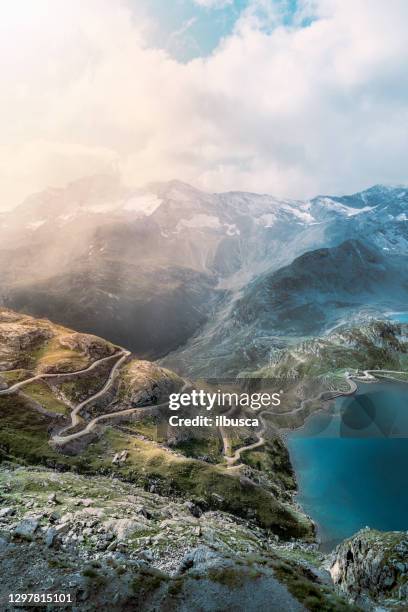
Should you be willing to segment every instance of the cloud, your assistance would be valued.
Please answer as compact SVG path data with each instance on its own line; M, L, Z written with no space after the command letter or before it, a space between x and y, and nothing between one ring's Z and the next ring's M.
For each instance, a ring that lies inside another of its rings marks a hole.
M224 8L233 4L233 0L193 0L194 3L199 6L207 8L215 9L219 9Z
M23 200L29 195L37 192L49 186L59 186L85 175L116 172L119 164L119 159L115 151L101 147L88 147L84 145L40 140L31 140L25 144L13 146L0 146L0 182L2 193L0 204L0 209L11 208Z
M37 0L35 12L30 2L19 0L0 9L0 61L2 65L2 94L0 102L0 124L3 145L0 150L0 207L12 206L27 193L117 165L128 183L136 185L149 181L178 178L211 190L246 189L273 193L282 196L305 197L320 193L350 192L378 182L408 182L408 83L406 77L408 50L405 27L408 16L408 3L404 0L302 0L297 13L286 26L281 3L256 0L242 13L231 33L210 56L181 64L164 51L147 47L145 33L151 25L127 9L127 4L98 0L79 1Z
M168 51L175 52L187 49L191 49L198 52L200 51L199 45L194 37L190 32L192 27L196 24L197 20L196 15L184 21L179 28L171 32L167 44Z

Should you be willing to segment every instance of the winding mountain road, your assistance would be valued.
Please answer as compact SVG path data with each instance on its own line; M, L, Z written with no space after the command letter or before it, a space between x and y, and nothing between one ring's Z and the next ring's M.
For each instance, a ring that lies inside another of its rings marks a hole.
M69 439L67 438L74 439L70 436L60 436L76 426L80 421L79 413L85 406L104 395L112 386L116 373L123 363L130 356L131 352L124 349L121 352L121 356L112 368L108 378L103 388L76 406L72 411L70 415L72 423L59 432L59 434L53 437L54 441L60 444ZM102 417L98 417L89 423L87 427L92 424L93 421L100 419L105 415L100 416Z
M407 375L407 371L403 371L385 370L382 369L378 370L363 370L363 376L355 377L362 382L367 381L372 382L376 380L376 377L372 374L386 374L384 375L391 374L403 374ZM387 378L400 382L408 382L390 376Z
M71 423L62 429L59 433L52 436L52 442L60 446L89 434L101 421L133 414L140 410L146 411L168 406L168 401L158 405L145 405L101 415L92 419L84 428L71 434L63 435L80 423L79 413L87 405L106 394L112 386L117 372L130 355L132 353L124 348L112 355L97 360L86 368L70 372L58 373L43 373L17 383L5 389L0 391L0 396L10 395L19 391L30 383L49 378L64 378L86 373L95 369L102 363L119 357L113 366L105 384L100 390L77 405L70 414ZM264 445L266 441L264 435L267 426L262 416L268 414L274 416L290 416L301 412L309 402L322 401L330 401L340 396L352 395L357 389L357 385L350 375L346 379L350 387L349 391L323 391L313 398L303 399L299 407L287 412L274 412L267 410L258 413L262 424L257 441L237 449L232 456L228 456L230 442L223 427L219 427L220 432L223 443L223 452L227 465L227 469L235 468L240 460L242 453L253 450ZM406 374L406 372L389 370L363 370L363 376L355 377L359 381L373 381L377 378L372 374ZM232 414L236 410L234 405L226 415ZM185 382L181 391L188 387L190 383Z
M61 445L76 439L78 439L89 433L97 426L99 422L117 417L127 416L142 410L144 414L148 414L154 410L167 406L169 402L167 401L160 404L154 404L142 405L137 407L124 410L121 410L110 413L104 414L94 418L88 423L84 429L65 436L55 435L52 437L52 441L57 444ZM72 425L59 432L65 431L72 428Z
M103 388L76 406L72 411L70 415L72 423L60 431L58 435L53 436L52 440L56 443L61 445L75 438L81 437L93 429L99 421L113 416L116 414L126 414L134 411L132 410L125 411L103 415L94 419L82 430L70 435L64 436L60 435L76 426L80 422L79 413L86 405L104 395L112 386L117 371L126 360L131 353L125 349L121 349L120 351L108 356L95 361L86 368L74 371L63 373L46 373L40 374L15 384L8 388L0 391L0 396L10 395L19 391L30 383L49 378L58 379L74 376L92 371L97 368L100 364L113 359L117 359L110 372L107 380Z
M248 451L253 450L264 445L265 441L264 434L266 429L266 425L261 415L268 414L275 416L290 416L298 413L302 411L307 403L318 401L330 401L338 397L351 395L355 393L358 387L352 376L347 376L345 380L348 382L350 389L347 391L327 391L321 392L318 396L303 400L298 408L292 410L287 412L272 412L268 410L258 413L263 426L258 433L258 438L257 442L242 447L236 450L232 456L227 456L230 444L223 428L219 428L224 447L223 452L225 459L228 465L227 469L233 468L241 458L242 453ZM354 376L357 380L362 382L367 381L374 382L377 378L372 374L407 374L407 372L390 370L363 370L363 376ZM399 382L408 382L397 379L390 376L390 380L395 380ZM332 394L328 397L324 397L330 393Z
M0 395L10 395L14 393L18 393L23 387L33 382L47 378L59 378L70 377L94 370L98 365L108 360L115 358L117 359L110 372L107 381L101 389L74 407L70 413L71 423L56 434L52 435L51 442L60 446L89 434L100 422L117 417L121 417L133 414L138 411L142 410L145 412L152 411L168 405L168 401L155 405L150 404L104 414L94 418L81 430L70 434L64 435L80 423L80 411L87 405L106 394L112 386L116 375L119 369L132 353L124 348L112 355L98 360L94 362L87 368L66 373L52 373L40 374L15 384L8 388L0 391ZM191 383L185 382L181 390L182 393Z
M243 452L250 451L255 449L264 445L266 441L264 437L264 434L266 430L266 424L261 415L269 414L273 416L281 415L282 416L290 416L302 411L307 403L324 400L329 401L336 398L336 397L354 394L357 389L357 384L349 378L347 378L350 387L349 391L336 391L330 392L326 391L322 392L317 396L312 398L304 399L298 408L285 412L273 412L269 410L264 410L258 413L262 424L262 428L258 433L258 440L254 443L242 447L236 450L232 456L227 456L226 454L230 446L228 439L222 427L220 431L224 447L224 456L228 466L227 469L234 467L236 467L236 463L240 460ZM331 393L330 397L323 397L330 393Z
M255 449L264 445L266 441L263 435L266 429L264 421L261 419L262 424L262 428L259 433L259 437L258 441L249 445L244 446L236 450L234 454L230 457L225 457L228 465L227 469L232 468L230 467L235 467L236 462L239 461L243 452L250 451Z
M118 357L124 351L121 351L95 361L91 365L86 368L74 371L62 373L42 373L14 384L6 389L0 390L0 396L5 395L9 395L19 391L22 388L30 383L49 378L60 378L69 377L77 374L81 374L89 372L93 370L100 364L104 362Z
M160 404L147 404L124 410L117 411L101 415L92 419L86 426L85 428L77 432L63 436L60 434L69 430L79 422L78 415L79 411L88 403L101 396L108 390L112 383L115 372L111 372L110 381L108 380L106 384L102 390L76 407L71 414L71 425L63 429L57 434L53 436L52 441L57 444L61 445L73 440L78 439L92 431L97 426L99 422L117 417L120 417L130 415L142 410L144 414L149 414L149 412L168 406L169 400ZM189 385L189 383L185 383L180 391L183 392ZM119 361L115 366L120 367ZM75 418L75 425L72 424Z

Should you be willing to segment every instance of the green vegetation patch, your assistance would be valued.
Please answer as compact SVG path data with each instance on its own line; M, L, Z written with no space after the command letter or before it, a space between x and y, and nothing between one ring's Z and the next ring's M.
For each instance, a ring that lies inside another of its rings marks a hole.
M247 573L244 569L233 566L227 566L220 568L210 568L208 571L208 578L213 581L228 587L228 588L233 589L239 587L247 577Z
M0 372L0 377L4 379L10 385L12 385L32 377L32 373L25 369L17 369L13 370L5 371Z
M38 403L48 411L58 414L67 414L70 412L70 408L61 401L57 399L48 385L45 382L37 381L24 386L23 393Z
M88 357L81 353L61 346L58 337L55 337L29 352L27 356L30 367L39 371L69 372L83 369L90 365L91 361Z
M215 435L208 438L192 438L178 442L177 444L172 447L179 452L188 457L197 458L207 458L212 463L219 463L223 458L222 450L223 446L221 438Z
M268 441L264 446L250 451L243 452L241 456L242 461L253 468L266 473L270 479L288 491L297 489L294 474L291 465L288 452L283 442L278 436Z
M241 481L239 477L228 473L224 468L199 461L176 456L162 448L149 442L132 438L110 427L106 432L104 438L89 446L77 460L83 464L84 469L105 466L106 470L115 471L124 479L149 487L153 481L163 492L205 499L210 507L222 509L247 519L249 513L263 526L271 529L283 537L311 537L313 532L312 525L293 509L280 502L263 488L248 481ZM112 453L127 449L128 457L124 466L116 467L111 465Z
M1 421L0 436L0 447L4 455L23 459L30 463L46 463L50 460L59 463L68 463L69 459L64 457L63 460L51 447L48 442L49 438L48 430L54 423L53 419L29 407L29 402L21 396L15 394L13 395L0 397L0 417Z
M270 529L284 538L297 537L313 537L313 525L290 506L283 503L261 487L227 472L224 468L193 459L178 456L151 442L134 438L110 427L105 430L104 434L97 442L88 445L82 453L72 456L59 453L49 444L50 431L58 421L31 408L28 401L18 395L0 397L0 415L2 426L0 433L0 446L3 456L19 458L29 463L45 465L62 469L73 469L81 473L115 475L124 480L149 488L154 484L158 492L203 499L209 507L224 510L246 519L250 516L262 526ZM112 464L113 454L126 449L129 455L123 465Z
M131 586L134 594L138 599L146 597L150 594L158 589L169 581L169 577L161 571L154 568L147 567L140 570L138 574L134 579Z
M158 421L157 417L153 416L146 416L137 420L126 423L125 430L131 432L141 435L149 439L149 440L162 442L164 440L158 438L159 431L158 430Z
M101 389L102 389L108 377L110 370L110 368L105 377L100 375L100 373L86 374L80 374L75 376L75 379L63 381L61 382L57 381L56 386L60 389L62 394L70 400L74 402L78 402L97 393ZM113 361L109 363L111 369L114 362Z

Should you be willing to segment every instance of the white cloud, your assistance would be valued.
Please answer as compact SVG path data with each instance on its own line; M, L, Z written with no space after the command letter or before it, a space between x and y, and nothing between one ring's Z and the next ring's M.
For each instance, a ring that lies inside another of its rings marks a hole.
M207 8L214 8L218 9L223 8L229 6L233 4L233 0L193 0L194 3L199 6Z
M212 190L247 189L295 197L355 190L377 182L408 182L408 83L406 77L408 50L405 25L408 18L407 0L303 0L301 18L314 17L309 27L283 26L273 2L257 0L241 16L234 31L209 58L196 59L186 64L178 63L163 51L144 46L144 34L149 25L126 10L126 5L102 0L70 0L37 0L35 12L29 0L16 0L0 10L0 60L2 68L0 175L0 208L15 204L27 193L117 164L130 184L178 178ZM262 14L266 15L268 27L263 27Z

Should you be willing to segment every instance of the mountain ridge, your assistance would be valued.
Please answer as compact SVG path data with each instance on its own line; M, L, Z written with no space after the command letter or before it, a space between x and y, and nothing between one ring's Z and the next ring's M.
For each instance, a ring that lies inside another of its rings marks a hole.
M17 215L12 211L2 216L0 223L5 237L0 250L0 302L15 308L50 317L84 331L94 332L121 343L128 333L132 350L141 356L160 358L183 347L203 334L218 337L215 327L230 327L230 319L238 301L258 279L290 264L304 253L323 248L333 248L350 239L359 240L380 252L401 257L408 253L408 191L401 187L375 186L358 194L343 196L320 196L304 202L245 192L207 193L180 181L152 183L143 189L130 190L122 185L118 177L96 176L71 183L67 188L34 196L34 209L20 205ZM167 315L173 333L162 323ZM255 329L255 336L261 336L261 329Z

